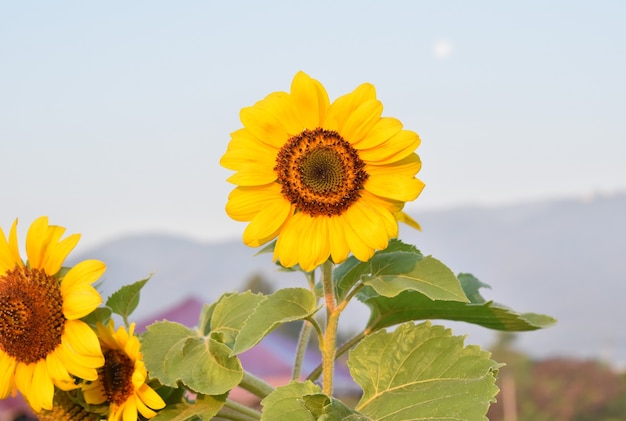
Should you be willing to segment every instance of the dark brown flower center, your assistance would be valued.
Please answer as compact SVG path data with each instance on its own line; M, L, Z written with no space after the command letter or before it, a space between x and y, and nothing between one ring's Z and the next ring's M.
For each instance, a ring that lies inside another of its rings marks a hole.
M285 198L295 205L297 210L313 216L325 215L329 216L343 214L360 196L360 191L369 176L364 169L365 165L354 148L336 132L318 128L314 130L306 130L288 140L278 153L275 168L278 183L282 186L281 192Z
M120 350L111 349L104 352L105 362L104 366L98 370L108 400L111 404L122 405L134 392L132 381L132 377L134 370L134 363L124 352Z
M66 319L63 313L63 302L58 279L48 275L43 270L17 267L0 276L0 348L18 362L29 364L43 359L60 345Z

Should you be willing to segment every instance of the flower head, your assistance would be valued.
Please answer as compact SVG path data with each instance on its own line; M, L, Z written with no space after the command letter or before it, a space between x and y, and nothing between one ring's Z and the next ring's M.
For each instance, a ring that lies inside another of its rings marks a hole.
M372 85L366 83L331 103L323 85L300 71L293 79L290 92L274 92L251 107L242 109L240 117L244 127L231 134L231 140L221 162L224 167L236 171L228 180L237 186L230 194L225 210L234 220L250 222L244 232L243 239L248 246L256 247L277 238L273 257L288 267L298 264L305 270L312 270L330 257L336 263L345 260L350 253L362 261L369 260L375 251L386 248L389 239L398 235L398 220L418 228L418 224L402 211L405 202L416 199L425 185L416 177L422 163L415 151L421 141L417 134L403 129L400 120L381 116L383 108Z
M84 399L87 403L96 405L109 403L109 410L108 421L136 421L139 413L146 418L151 418L157 413L153 410L162 409L165 405L163 399L146 383L147 373L140 350L140 342L134 334L135 323L131 324L128 333L123 326L116 331L114 324L111 320L107 326L98 323L97 329L105 359L105 364L99 371L98 379L90 384L83 386Z
M44 410L36 415L39 421L99 421L101 418L99 414L90 412L78 403L73 400L68 394L70 392L61 391L57 391L54 398L54 404L52 410Z
M91 381L97 378L97 369L105 362L95 332L85 323L79 320L94 310L103 301L100 295L91 285L105 272L105 266L101 261L87 260L79 263L66 272L61 270L64 260L78 242L80 236L75 234L61 240L65 228L48 224L48 217L40 217L31 224L26 237L26 253L29 260L25 263L21 260L17 240L17 219L13 224L8 239L0 228L0 400L19 389L34 410L52 409L54 386L67 390L76 387L73 376Z

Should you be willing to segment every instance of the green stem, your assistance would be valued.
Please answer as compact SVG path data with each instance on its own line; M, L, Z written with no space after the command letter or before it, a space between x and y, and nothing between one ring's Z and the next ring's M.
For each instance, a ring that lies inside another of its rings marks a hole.
M292 374L292 380L296 380L301 376L302 364L310 338L311 333L314 326L309 320L303 320L303 324L300 333L297 345L295 359ZM315 271L306 272L306 276L310 291L315 295Z
M363 339L367 335L364 330L350 339L338 348L336 352L335 359L338 358L346 352ZM320 364L307 376L307 380L315 381L322 373L322 364Z
M243 389L261 398L264 398L274 391L273 387L261 379L257 377L246 371L244 371L244 375L239 385Z
M323 291L327 314L326 325L323 340L320 344L320 349L322 356L322 385L323 391L327 396L332 396L333 384L334 365L336 349L336 339L338 322L340 313L337 309L332 276L333 264L329 259L322 266L322 279Z
M302 364L304 357L313 328L313 324L307 320L303 320L303 322L298 341L293 369L292 374L292 380L296 380L300 377L302 368Z
M262 415L258 410L253 409L234 401L227 399L224 404L224 407L229 409L232 411L227 411L221 410L218 412L217 417L236 421L249 421L260 420Z

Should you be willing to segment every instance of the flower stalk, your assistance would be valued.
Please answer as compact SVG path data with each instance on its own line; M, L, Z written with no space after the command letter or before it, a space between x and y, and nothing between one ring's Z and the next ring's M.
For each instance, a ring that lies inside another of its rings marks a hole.
M327 314L326 327L321 345L322 363L322 384L323 392L331 397L333 388L334 365L336 350L336 340L338 323L340 312L337 308L334 287L332 278L333 264L329 259L322 266L322 279L323 291Z
M264 398L274 391L274 388L263 380L244 370L243 378L239 384L239 387L257 396L257 397Z

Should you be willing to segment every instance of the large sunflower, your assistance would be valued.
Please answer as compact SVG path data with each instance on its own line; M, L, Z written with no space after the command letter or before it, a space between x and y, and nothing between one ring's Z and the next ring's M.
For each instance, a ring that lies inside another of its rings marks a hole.
M303 270L310 271L331 257L335 264L345 260L350 253L362 261L369 260L375 251L386 248L390 239L398 235L398 220L417 227L417 223L401 211L405 202L416 199L425 185L415 177L421 166L420 158L414 152L420 142L417 133L403 129L400 120L382 116L383 105L376 98L375 88L370 84L362 84L352 92L337 99L331 104L323 85L300 71L293 79L290 92L274 92L256 104L241 111L240 117L244 127L233 133L227 151L221 159L221 165L237 172L227 180L237 186L230 194L226 209L229 216L238 221L250 221L243 234L244 243L254 248L278 237L273 256L288 268L299 263Z
M102 301L100 294L90 285L105 272L105 266L101 261L87 260L79 263L66 272L62 268L63 261L76 245L80 236L75 234L61 240L65 228L48 224L48 217L40 217L31 224L26 237L26 253L29 260L25 263L21 260L17 240L17 220L13 223L8 240L0 228L0 400L19 390L35 411L52 408L54 385L66 390L76 387L73 376L88 380L96 380L97 370L105 361L95 332L85 323L79 320L94 310Z
M138 417L138 411L144 418L151 418L156 414L155 410L165 408L165 401L146 383L147 373L140 350L140 342L134 334L135 323L131 324L128 333L123 326L115 330L114 324L111 320L107 326L97 324L98 333L105 358L105 364L99 371L99 376L97 381L85 385L82 389L86 403L98 405L108 403L109 407L108 421L136 421Z

